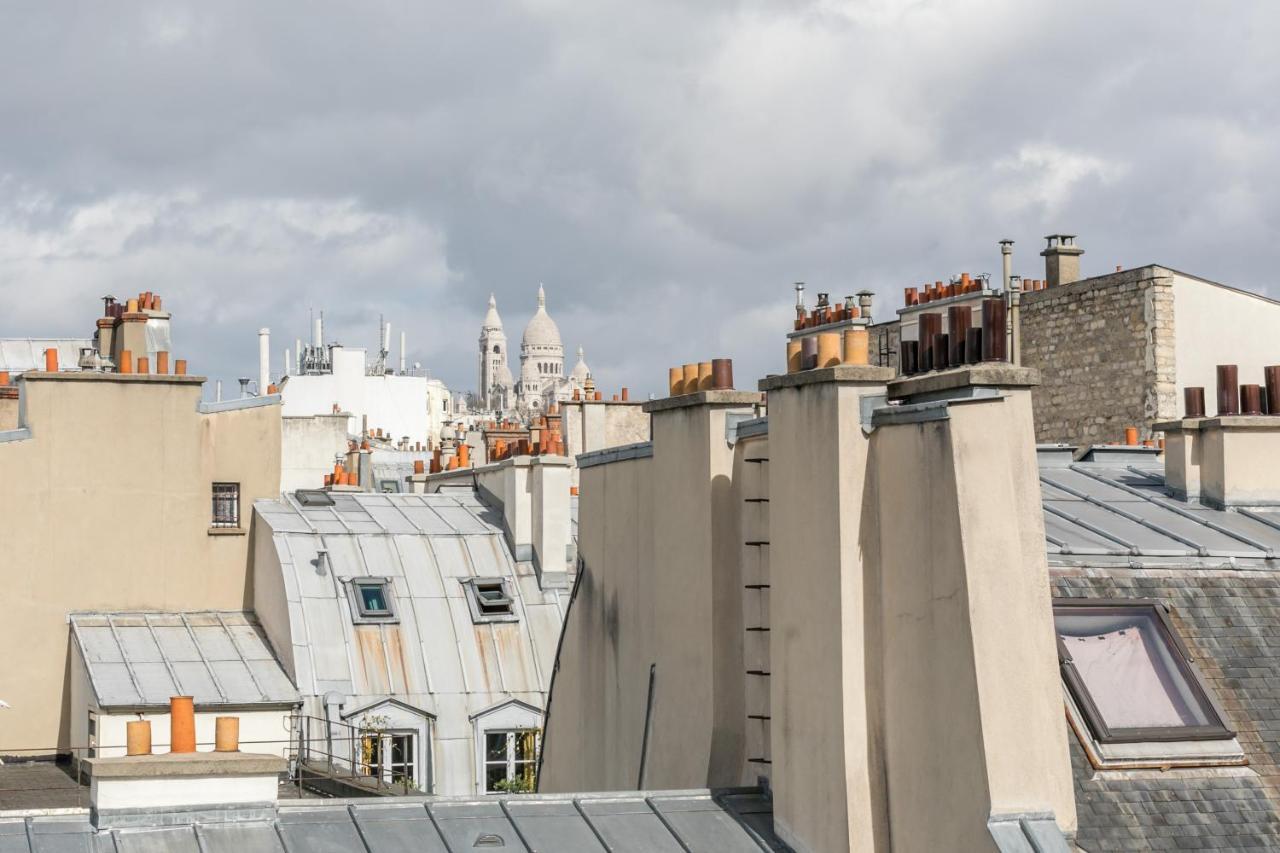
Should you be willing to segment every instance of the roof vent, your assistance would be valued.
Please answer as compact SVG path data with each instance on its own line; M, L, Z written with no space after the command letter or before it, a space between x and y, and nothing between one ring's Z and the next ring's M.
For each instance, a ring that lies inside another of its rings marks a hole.
M491 833L483 833L478 836L473 845L473 849L482 848L505 847L505 840L499 835Z

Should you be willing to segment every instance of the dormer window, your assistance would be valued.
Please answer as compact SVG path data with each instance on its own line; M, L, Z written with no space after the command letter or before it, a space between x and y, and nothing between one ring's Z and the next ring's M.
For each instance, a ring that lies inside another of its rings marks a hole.
M501 578L474 578L463 581L473 621L477 623L518 621L518 617L514 610L514 601L506 581Z

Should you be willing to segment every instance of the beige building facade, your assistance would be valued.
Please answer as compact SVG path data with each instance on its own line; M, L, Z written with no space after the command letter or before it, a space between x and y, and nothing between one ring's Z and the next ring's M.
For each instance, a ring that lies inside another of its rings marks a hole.
M839 366L766 379L767 419L755 392L703 392L651 402L653 441L581 459L580 572L551 693L541 790L721 786L768 781L776 831L795 851L997 850L991 823L1013 814L1051 815L1061 834L1075 831L1075 810L1055 651L1032 436L1031 372L998 365L963 369L897 382L885 368Z
M278 398L259 398L223 404L201 404L202 377L81 372L28 372L21 377L19 426L0 433L0 505L5 557L0 563L0 578L6 591L6 617L0 621L0 645L24 651L0 670L0 693L11 705L0 724L0 754L72 748L68 701L70 663L68 612L109 610L245 610L251 603L249 548L252 500L279 494L281 426ZM226 497L216 527L213 512L214 483L234 486L239 512L234 520Z

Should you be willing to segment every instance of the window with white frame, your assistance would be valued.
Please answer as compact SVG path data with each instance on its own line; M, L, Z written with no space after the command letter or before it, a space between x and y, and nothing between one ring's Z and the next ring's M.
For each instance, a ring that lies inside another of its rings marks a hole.
M416 757L416 735L408 732L382 731L370 731L362 735L361 771L364 775L378 779L390 785L407 785L417 787Z
M486 793L528 793L536 790L536 770L541 731L537 729L485 731L484 776L484 789Z

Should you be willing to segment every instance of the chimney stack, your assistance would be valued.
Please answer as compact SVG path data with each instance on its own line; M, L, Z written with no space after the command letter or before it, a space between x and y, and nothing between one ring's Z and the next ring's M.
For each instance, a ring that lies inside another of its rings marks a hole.
M323 311L314 319L313 338L313 346L317 348L323 347Z
M265 395L270 384L269 358L270 334L269 328L260 328L259 333L259 358L258 391L259 396Z
M404 375L406 371L406 332L402 330L400 334L400 350L399 371L401 375Z
M1060 234L1046 236L1047 245L1040 255L1045 258L1046 276L1045 287L1052 288L1080 280L1079 256L1085 252L1075 244L1076 235Z
M1002 284L1005 292L1009 292L1012 287L1012 247L1015 241L1008 239L998 241L1001 248L1002 262Z

